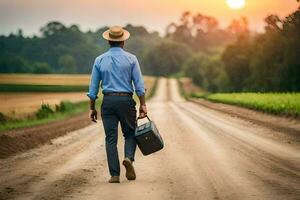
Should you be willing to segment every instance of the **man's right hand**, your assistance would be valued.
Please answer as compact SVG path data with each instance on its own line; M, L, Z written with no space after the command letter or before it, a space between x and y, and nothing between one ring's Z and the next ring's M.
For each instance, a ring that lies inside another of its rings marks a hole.
M96 124L97 122L97 111L94 109L90 110L90 113L89 113L91 121L95 122Z
M138 119L141 119L146 117L147 115L147 108L145 104L144 105L140 105L139 111L139 115Z

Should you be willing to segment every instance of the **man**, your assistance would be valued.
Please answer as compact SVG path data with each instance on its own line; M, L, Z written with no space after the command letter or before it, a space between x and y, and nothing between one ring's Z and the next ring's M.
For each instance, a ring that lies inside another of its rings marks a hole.
M107 40L111 48L105 53L96 58L93 67L91 77L91 81L88 94L87 94L90 99L90 117L92 121L96 122L97 118L97 112L95 108L95 100L99 97L97 97L100 81L104 97L101 107L101 115L106 137L105 136L107 158L108 162L109 170L111 176L109 183L120 183L120 168L117 145L118 133L118 123L120 122L124 138L125 138L125 157L123 163L126 169L126 176L128 180L135 180L136 176L133 164L136 148L135 131L136 125L136 104L132 97L134 91L133 88L133 83L135 90L140 102L139 114L139 118L144 118L147 114L147 110L145 100L145 90L144 83L140 68L139 63L135 55L129 53L123 50L124 45L124 41L130 37L130 33L121 27L117 26L113 26L103 33L103 38Z

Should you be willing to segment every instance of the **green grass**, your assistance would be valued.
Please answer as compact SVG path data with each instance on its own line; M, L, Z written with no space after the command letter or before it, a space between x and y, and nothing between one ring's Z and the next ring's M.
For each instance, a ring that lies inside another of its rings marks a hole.
M88 91L88 86L80 85L36 85L16 84L0 84L0 92L80 92L84 91L84 92Z
M200 92L193 92L189 94L189 97L192 98L205 98L206 95L207 97L208 93Z
M69 117L77 115L81 113L87 112L89 109L89 101L84 101L76 103L64 102L67 106L63 108L61 107L57 110L52 113L49 113L48 115L41 117L37 117L40 115L35 115L37 116L29 118L22 120L17 120L9 119L5 122L1 122L0 127L0 132L12 129L14 129L33 126L36 125L46 124L52 122L65 119ZM97 111L101 103L101 101L97 100ZM42 109L40 108L36 113L38 113Z
M300 93L217 93L215 94L205 94L207 95L199 94L198 96L206 99L211 101L224 103L236 105L245 107L273 114L283 115L296 117L300 117Z
M188 93L184 90L183 85L179 78L176 78L178 86L179 86L179 92L182 97L184 97L184 99L188 100L191 95L190 94L186 94Z
M147 100L151 98L155 95L157 88L159 78L156 77L156 78L152 87L148 94L147 93L146 98Z

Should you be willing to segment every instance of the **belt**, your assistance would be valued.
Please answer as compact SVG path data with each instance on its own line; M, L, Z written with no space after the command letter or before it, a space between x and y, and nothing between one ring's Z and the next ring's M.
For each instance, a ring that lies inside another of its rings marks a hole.
M113 92L109 93L104 93L104 96L130 96L130 98L133 94L133 93L119 92Z

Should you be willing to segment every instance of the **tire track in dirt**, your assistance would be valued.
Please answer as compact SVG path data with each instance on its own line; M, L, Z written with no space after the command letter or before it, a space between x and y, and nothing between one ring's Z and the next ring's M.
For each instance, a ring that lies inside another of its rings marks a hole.
M72 117L68 119L63 120L49 123L50 124L39 125L31 127L17 129L4 132L0 133L0 159L6 158L13 155L16 155L17 153L24 152L42 145L50 143L50 140L64 135L69 132L74 131L87 126L92 123L90 121L87 117L88 113L83 113L83 114Z
M236 117L240 119L244 119L245 121L252 122L252 124L264 127L269 129L273 132L270 133L276 133L275 135L277 139L279 138L291 144L293 142L300 143L300 121L299 119L277 116L266 113L261 112L252 110L245 108L221 103L211 102L206 100L200 99L190 99L189 101L199 105L203 108L207 108L210 110L215 110L223 113L228 114L233 117ZM272 139L272 135L264 133L264 136L270 136Z
M82 166L87 161L95 157L97 152L103 152L99 149L103 148L103 144L101 144L101 139L98 134L99 128L94 125L90 126L67 135L64 137L58 138L52 141L52 145L46 145L40 148L32 150L15 157L6 160L1 160L1 173L6 174L0 181L1 187L5 188L1 191L1 196L7 196L4 198L11 198L15 199L19 194L26 194L31 198L33 193L37 193L38 189L44 187L50 182L60 178L59 176L66 173L70 173L77 168L86 169ZM91 157L81 156L87 151L92 152ZM5 194L6 188L11 188L14 190ZM93 147L93 149L89 148Z
M225 152L226 148L230 150L234 148L237 153L227 152L227 154L237 156L233 162L241 162L241 166L235 167L240 170L244 168L244 173L248 171L254 174L260 181L266 191L271 190L271 196L277 194L282 196L272 197L277 199L289 199L300 195L300 193L298 189L300 184L300 171L299 167L300 161L300 156L299 146L295 147L292 147L286 143L279 141L276 142L262 137L262 134L257 135L253 133L258 130L251 127L238 127L241 123L239 119L234 119L233 123L228 115L221 115L216 112L211 113L211 110L202 108L191 103L183 102L185 103L173 103L173 110L177 110L179 112L185 112L190 119L186 122L188 123L194 120L201 126L195 129L202 135L207 134L211 137L214 143L222 144L221 149ZM259 184L258 179L252 182ZM250 181L253 177L246 178ZM267 192L265 198L269 197ZM231 163L229 160L225 163ZM239 155L241 151L243 154Z
M295 142L291 145L275 137L265 137L265 133L276 134L272 129L261 125L257 125L241 119L188 102L181 98L176 80L160 78L155 96L148 103L149 116L157 125L165 142L165 147L162 151L145 157L137 150L135 166L137 174L137 181L127 181L124 175L124 169L121 167L121 184L108 184L107 181L109 177L104 146L104 135L101 121L53 140L52 143L9 158L0 160L1 188L0 199L87 199L92 200L129 199L133 200L144 199L228 199L232 200L249 199L297 199L300 195L299 160L300 150L299 144ZM123 159L123 143L122 134L119 133L119 158Z
M299 159L296 152L290 151L287 153L294 152L291 154L287 154L289 157L282 156L279 152L279 155L264 151L264 149L260 146L256 144L252 144L232 134L233 130L229 131L225 129L221 129L210 124L206 121L196 116L194 120L196 121L204 127L204 131L212 133L216 141L226 141L222 145L221 149L225 149L229 147L234 150L237 157L235 159L245 165L250 169L249 172L254 173L254 175L263 179L269 180L269 182L272 182L271 179L279 183L283 182L282 186L276 188L279 189L285 188L285 191L292 192L298 191L296 186L300 184L299 167ZM191 116L194 113L190 111L185 111ZM180 107L181 111L185 108ZM248 170L243 170L246 172Z

